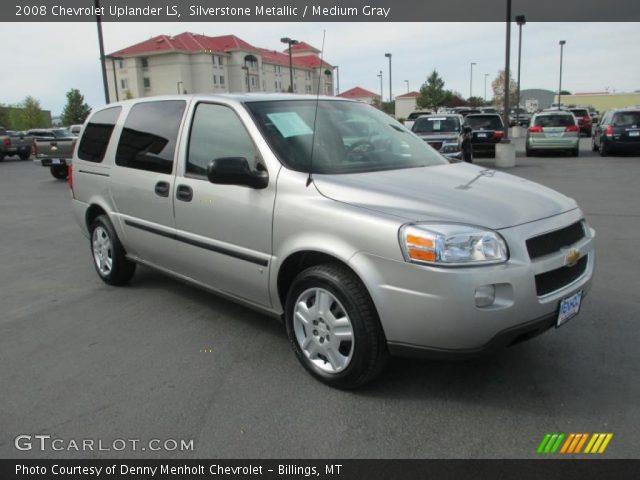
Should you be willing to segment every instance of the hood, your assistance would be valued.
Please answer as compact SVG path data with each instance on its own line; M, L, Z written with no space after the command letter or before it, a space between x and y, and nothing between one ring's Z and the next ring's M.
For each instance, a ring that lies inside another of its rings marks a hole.
M428 167L401 169L377 172L335 175L314 175L314 181L320 193L334 200L400 217L409 221L443 221L464 223L497 230L560 214L578 208L574 200L539 184L508 174L464 163L455 163Z

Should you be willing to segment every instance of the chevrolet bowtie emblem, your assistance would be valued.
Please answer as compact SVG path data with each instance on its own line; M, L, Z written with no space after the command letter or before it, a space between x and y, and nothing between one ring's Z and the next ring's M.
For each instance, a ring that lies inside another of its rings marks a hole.
M575 249L571 249L566 255L565 258L565 262L566 266L571 267L575 266L578 262L581 256L579 250Z

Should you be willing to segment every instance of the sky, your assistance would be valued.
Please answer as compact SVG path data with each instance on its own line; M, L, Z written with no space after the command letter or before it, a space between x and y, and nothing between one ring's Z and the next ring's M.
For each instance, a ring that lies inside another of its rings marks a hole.
M324 29L326 33L324 59L339 68L341 91L360 86L378 93L380 88L379 70L383 71L384 98L389 98L388 60L383 54L392 53L393 96L407 92L407 79L411 90L417 90L434 67L445 81L445 88L457 91L468 97L470 90L470 65L473 61L473 96L484 96L485 73L487 77L487 97L491 98L491 82L504 66L505 42L505 23L240 23L103 23L106 54L161 34L173 35L188 31L212 36L234 34L256 46L276 50L284 50L279 38L287 36L321 47ZM66 102L65 93L72 88L79 89L90 106L103 105L104 99L96 27L94 23L1 23L3 72L0 76L0 103L16 104L29 95L39 99L43 107L58 115ZM614 91L629 92L640 90L640 64L630 50L640 45L640 23L528 23L523 28L521 80L522 89L535 88L558 90L560 41L565 39L563 70L563 88L572 92ZM518 28L513 23L512 32L511 68L515 79L517 66Z

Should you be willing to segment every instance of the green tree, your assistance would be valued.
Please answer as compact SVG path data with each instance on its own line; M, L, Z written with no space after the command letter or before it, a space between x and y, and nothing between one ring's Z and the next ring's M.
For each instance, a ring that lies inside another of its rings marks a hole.
M475 96L467 99L467 104L472 107L477 107L484 106L485 102L483 98Z
M505 90L505 70L500 70L497 76L492 83L492 87L494 94L494 106L498 107L502 107L504 102ZM509 93L510 103L512 106L517 99L517 83L510 74L509 79Z
M443 95L445 95L443 105L444 106L451 108L467 106L467 102L462 96L459 92L454 91L450 90L446 90Z
M6 105L2 104L0 104L0 127L2 127L6 129L11 129L11 126L9 112Z
M434 69L420 89L420 93L416 100L417 106L421 108L437 109L445 104L446 97L446 93L444 89L444 80L439 76L438 72Z
M18 107L11 110L10 117L12 128L16 130L27 130L33 128L39 128L46 127L47 121L40 104L38 100L31 96L27 96L23 102L15 107Z
M62 113L61 118L63 125L83 124L85 120L90 112L90 107L85 102L83 96L78 89L71 89L66 93L67 101Z

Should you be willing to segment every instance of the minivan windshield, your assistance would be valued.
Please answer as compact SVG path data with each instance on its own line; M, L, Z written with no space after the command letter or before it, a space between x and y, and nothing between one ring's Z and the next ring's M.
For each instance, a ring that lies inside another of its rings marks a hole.
M312 173L333 174L357 173L420 167L450 163L390 116L366 104L354 102L326 100L283 100L247 102L246 107L253 116L259 128L281 162L293 170L308 172L312 164Z
M536 126L547 127L564 127L568 126L575 125L575 119L573 115L569 114L551 114L547 115L541 115L536 117L534 123Z

